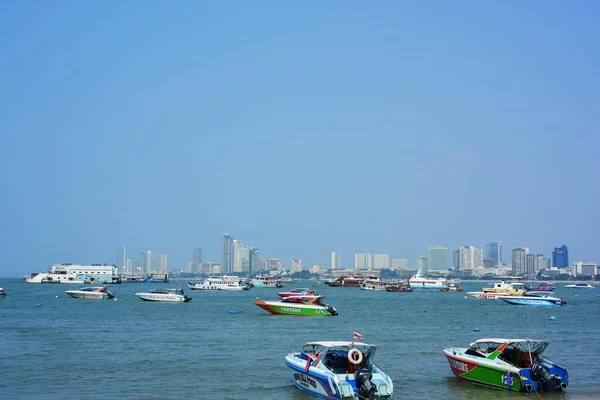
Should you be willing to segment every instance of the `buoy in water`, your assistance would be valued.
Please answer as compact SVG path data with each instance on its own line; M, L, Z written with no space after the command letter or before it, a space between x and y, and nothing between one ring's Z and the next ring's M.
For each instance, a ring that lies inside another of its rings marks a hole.
M551 316L550 315L549 320L553 321L556 320L556 316Z
M42 307L42 305L43 304L40 303L36 304L36 307Z
M479 332L480 330L480 328L473 328L474 333L475 332Z
M229 314L235 314L235 310L231 309L227 312L229 312Z

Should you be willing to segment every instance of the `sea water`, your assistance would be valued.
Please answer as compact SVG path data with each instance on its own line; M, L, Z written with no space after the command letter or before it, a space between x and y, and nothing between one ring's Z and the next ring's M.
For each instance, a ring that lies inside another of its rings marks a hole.
M326 294L325 301L338 309L339 317L274 316L252 304L255 300L277 299L278 288L257 288L239 292L186 290L194 299L188 303L154 303L141 301L133 293L161 287L179 287L177 280L167 284L148 283L112 285L108 288L116 294L116 300L71 299L64 291L80 286L60 284L27 284L19 279L2 279L0 283L8 295L0 300L2 334L0 354L3 369L0 375L0 399L281 399L308 400L314 397L295 388L283 358L290 352L299 350L305 342L321 340L351 340L353 329L362 332L365 342L378 345L374 361L394 380L394 398L417 399L497 399L512 398L577 399L600 398L600 380L598 376L598 356L600 352L600 289L574 291L557 284L556 296L566 296L568 304L562 307L513 306L499 300L465 298L465 292L479 290L485 282L465 282L461 286L464 292L441 292L436 290L416 290L411 293L360 290L356 288L336 288L314 281L301 281L286 288L311 287ZM478 386L460 380L452 374L442 350L448 345L467 346L470 342L485 337L544 339L551 342L544 355L569 369L570 385L565 393L517 394Z

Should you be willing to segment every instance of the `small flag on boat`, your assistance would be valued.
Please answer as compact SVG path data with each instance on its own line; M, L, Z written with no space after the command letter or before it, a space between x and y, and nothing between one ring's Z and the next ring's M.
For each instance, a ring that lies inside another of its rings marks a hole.
M353 331L353 340L363 340L363 336L360 332L356 331Z

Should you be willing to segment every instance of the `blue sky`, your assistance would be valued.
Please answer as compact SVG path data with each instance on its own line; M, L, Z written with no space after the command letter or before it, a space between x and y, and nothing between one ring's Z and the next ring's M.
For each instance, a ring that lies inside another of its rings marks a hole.
M416 256L426 255L427 244L484 246L490 240L504 240L506 260L512 247L526 247L549 256L554 246L567 243L572 259L600 261L599 204L600 94L599 3L594 1L431 1L179 2L133 1L7 1L0 3L0 237L3 253L0 276L21 276L60 263L114 263L119 244L135 256L146 250L168 254L170 268L185 267L195 245L202 246L205 260L220 260L220 236L225 231L261 249L263 256L281 258L286 266L299 257L305 265L329 265L331 251L342 251L342 266L352 266L354 252L388 253L416 265Z

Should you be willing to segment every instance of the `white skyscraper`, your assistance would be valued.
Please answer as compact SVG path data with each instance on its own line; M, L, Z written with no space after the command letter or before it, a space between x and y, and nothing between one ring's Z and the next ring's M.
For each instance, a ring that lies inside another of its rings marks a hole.
M290 272L291 273L301 272L302 270L301 260L292 260Z
M334 269L340 269L341 259L340 252L332 252L331 255L331 268Z
M375 254L374 259L375 257L375 269L381 270L382 269L389 269L389 255L387 254Z
M232 242L232 254L231 254L233 261L233 272L242 272L249 271L250 260L249 257L249 251L248 247L235 238Z
M428 273L429 269L429 261L428 257L427 257L422 256L418 257L418 269L423 275Z
M371 253L358 253L356 254L355 255L355 270L362 269L372 270L371 269Z
M454 268L460 270L464 270L468 269L470 270L478 268L483 267L483 249L476 248L473 246L462 246L454 251Z

